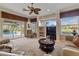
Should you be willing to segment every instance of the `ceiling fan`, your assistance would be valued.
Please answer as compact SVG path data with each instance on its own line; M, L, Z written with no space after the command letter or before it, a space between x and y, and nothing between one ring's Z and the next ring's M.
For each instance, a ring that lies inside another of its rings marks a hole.
M28 9L24 8L23 7L23 11L29 11L30 16L32 13L39 14L39 10L40 11L42 10L39 8L34 7L33 4L35 3L31 3L31 6L27 6Z

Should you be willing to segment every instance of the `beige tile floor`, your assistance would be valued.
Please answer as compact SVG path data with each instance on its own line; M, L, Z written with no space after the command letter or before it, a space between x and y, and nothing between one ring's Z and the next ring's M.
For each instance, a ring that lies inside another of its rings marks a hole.
M14 49L20 51L24 51L25 55L28 56L44 56L46 54L44 52L39 49L39 45L38 40L37 38L31 38L33 39L29 38L27 38L23 37L25 38L20 38L12 40L11 41L9 44L10 45L12 45ZM55 46L55 50L51 53L50 54L50 55L55 56L61 56L62 54L62 47L60 43L56 42Z

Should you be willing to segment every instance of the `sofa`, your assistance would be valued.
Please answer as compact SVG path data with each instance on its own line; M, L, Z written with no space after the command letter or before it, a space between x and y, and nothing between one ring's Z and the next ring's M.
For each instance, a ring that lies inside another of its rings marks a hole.
M3 39L1 40L0 41L0 56L16 56L23 55L25 53L22 51L18 51L17 49L17 51L13 48L12 47L12 46L7 43L10 43L10 40L8 39Z
M10 41L9 39L4 39L0 40L0 51L2 51L11 52L12 48L11 46L7 45Z
M78 47L72 42L73 38L74 37L69 36L71 37L67 36L64 36L65 42L64 40L64 45L62 49L62 52L63 56L79 56L79 47Z

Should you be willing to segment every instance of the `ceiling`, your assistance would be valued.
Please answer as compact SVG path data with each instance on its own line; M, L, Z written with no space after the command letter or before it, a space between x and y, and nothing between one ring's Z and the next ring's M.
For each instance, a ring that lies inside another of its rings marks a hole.
M60 12L66 11L77 8L79 8L79 4L77 3L35 3L34 6L37 7L41 8L43 10L40 11L40 15L39 16L43 16L52 14L58 11L62 11ZM36 15L35 14L29 15L30 14L26 11L23 11L23 8L27 8L27 6L31 4L28 3L0 3L0 9L4 9L8 11L10 11L24 17L29 17L38 16Z

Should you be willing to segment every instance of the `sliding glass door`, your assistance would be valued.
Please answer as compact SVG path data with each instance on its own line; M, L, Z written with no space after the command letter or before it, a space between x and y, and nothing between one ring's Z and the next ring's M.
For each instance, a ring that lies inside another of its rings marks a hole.
M10 21L4 21L3 24L3 36L5 39L9 39L18 38L24 36L24 24L22 23Z
M13 37L12 34L13 36L12 28L11 30L12 26L9 24L11 23L5 22L3 24L3 37L7 39L8 38L12 38Z

